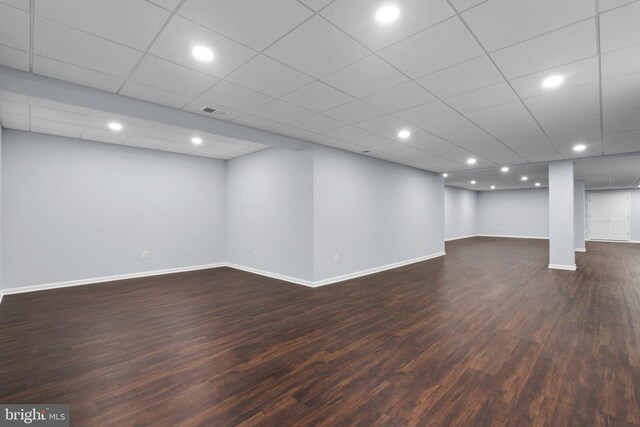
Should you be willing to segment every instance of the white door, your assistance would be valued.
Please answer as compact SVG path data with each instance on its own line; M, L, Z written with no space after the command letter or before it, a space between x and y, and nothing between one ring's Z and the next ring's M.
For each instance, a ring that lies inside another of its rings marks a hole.
M628 241L630 237L629 232L630 228L629 197L629 193L622 193L608 194L604 193L602 194L590 194L588 201L588 217L589 239L594 240L607 240Z

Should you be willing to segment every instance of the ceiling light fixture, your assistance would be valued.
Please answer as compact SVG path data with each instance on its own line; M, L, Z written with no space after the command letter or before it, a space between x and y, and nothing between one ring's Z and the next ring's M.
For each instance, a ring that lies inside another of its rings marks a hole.
M477 181L473 180L469 182L471 183L470 184L474 185L477 183L475 182Z
M536 182L535 185L537 187L539 187L541 184L542 183Z
M586 150L586 145L582 144L578 144L573 147L573 150L577 152L581 152Z
M443 173L442 176L446 178L447 176L448 178L448 173Z
M108 128L114 131L118 131L122 130L122 125L119 123L115 122L111 122L108 124Z
M387 5L379 8L377 11L375 16L378 22L385 24L388 24L395 21L399 17L400 11L397 6L391 5Z
M521 179L523 181L527 181L528 179L528 177L526 176L522 176Z
M546 88L552 88L556 87L560 85L564 82L564 77L560 75L556 75L548 77L547 78L543 80L542 85Z
M398 135L398 137L402 139L406 139L410 137L411 133L409 130L403 129L404 130L400 130L397 135Z
M490 188L493 190L496 188L493 184Z
M214 59L214 55L213 51L209 48L205 46L201 45L197 46L192 49L192 55L198 60L204 62L208 62Z
M509 167L505 166L501 168L501 172L505 173L509 171Z
M467 159L466 163L470 165L472 165L476 163L478 161L474 158L471 158Z
M198 145L202 144L203 140L199 137L193 137L191 140L192 143L196 145Z

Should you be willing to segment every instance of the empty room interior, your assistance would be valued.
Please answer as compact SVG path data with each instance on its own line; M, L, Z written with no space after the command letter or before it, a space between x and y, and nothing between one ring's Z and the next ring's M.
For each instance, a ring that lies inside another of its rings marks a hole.
M119 426L640 426L640 0L0 0L0 425Z

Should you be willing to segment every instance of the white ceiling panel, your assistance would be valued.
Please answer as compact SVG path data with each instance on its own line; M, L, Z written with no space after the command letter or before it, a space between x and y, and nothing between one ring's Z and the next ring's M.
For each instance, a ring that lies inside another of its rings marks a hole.
M224 77L255 56L257 52L206 28L178 16L174 16L156 40L149 52L156 56L217 77ZM214 52L214 59L210 62L202 62L195 59L191 52L193 48L200 45L207 46Z
M452 0L452 2L454 6L457 10L461 12L484 2L489 1L487 0Z
M410 81L362 98L367 102L387 112L392 113L396 112L434 101L437 99L434 96L419 85L412 81Z
M602 154L601 137L602 133L599 114L591 116L582 116L568 119L558 118L558 120L541 123L546 133L558 148L569 157L573 157L571 150L574 145L580 143L587 145L586 153L590 155L598 155Z
M119 92L122 95L162 105L168 106L173 108L180 109L191 101L191 97L183 96L183 95L157 88L137 83L132 81L128 81Z
M386 113L382 110L363 102L359 100L357 100L329 110L322 113L325 115L339 120L345 123L352 124L368 120L385 115Z
M353 96L360 98L400 84L409 80L398 71L375 55L372 55L359 61L323 78L324 82L345 92Z
M457 17L455 17L408 38L381 51L379 55L386 60L411 77L415 78L447 68L454 65L482 55L483 52L471 35Z
M359 123L355 126L387 138L396 139L399 129L405 129L414 133L421 130L417 127L397 117L390 115L389 115Z
M394 3L401 11L397 20L391 25L378 22L375 16L377 10L382 4L372 2L368 0L337 0L320 13L338 27L373 51L377 51L448 18L455 14L445 0L399 0Z
M620 77L606 80L602 80L603 107L607 110L607 100L624 96L632 96L634 95L640 99L640 86L640 73L635 73Z
M596 27L594 18L584 21L491 53L492 57L508 79L526 75L550 69L597 55Z
M479 57L445 69L422 77L416 80L421 85L439 97L444 98L500 83L504 81L501 75L488 57L484 55Z
M4 99L0 98L0 112L15 114L20 115L29 115L29 107L28 103L19 102L9 99Z
M616 154L630 152L636 152L640 151L640 130L634 130L636 131L612 133L605 133L603 147L604 145L604 154Z
M92 115L81 114L35 105L31 105L30 110L31 119L40 119L68 124L72 124L85 127L85 126L89 125Z
M294 91L286 95L282 99L291 103L316 112L320 112L354 101L353 97L323 83L318 80L312 83Z
M18 69L25 71L29 71L29 66L30 56L29 52L24 51L12 48L6 46L0 45L0 65Z
M540 35L545 33L588 18L595 15L595 2L582 0L535 0L490 0L463 13L463 17L485 48L490 52Z
M471 91L445 99L446 103L463 114L469 112L512 102L518 101L518 98L514 92L508 84L503 82L498 84Z
M233 120L239 117L244 113L231 109L227 107L204 101L200 99L196 99L182 108L183 110L205 116L227 121ZM213 113L202 111L206 107L216 109Z
M181 1L182 0L147 0L149 1L168 10L172 11L176 10L175 9Z
M129 138L124 144L124 145L141 148L153 149L157 149L167 145L170 141L155 138L145 137L147 136L134 135Z
M34 53L53 59L119 77L126 77L131 71L143 54L135 50L84 32L35 16Z
M169 12L144 0L111 0L107 1L99 0L37 0L35 4L35 14L95 35L138 50L145 50L170 16ZM70 9L74 13L69 13Z
M346 126L324 133L328 136L344 141L352 141L356 139L362 138L366 138L373 135L367 131L357 127L353 126Z
M604 112L603 121L604 129L605 133L620 132L626 132L640 129L640 108L633 109L619 110L611 112Z
M217 0L186 0L185 4L179 9L179 14L210 29L257 50L262 50L286 34L313 14L310 10L294 0L245 0L239 1Z
M27 131L30 129L29 122L30 121L28 116L0 112L0 123L3 127L7 129L11 129Z
M0 3L3 3L14 7L25 11L30 11L30 0L1 0Z
M601 44L601 48L602 52L608 52L640 43L640 3L636 2L623 7L602 14L600 18Z
M313 112L304 108L285 102L279 100L275 100L255 110L252 114L264 118L285 124L289 124L293 122L309 116L313 114Z
M439 101L434 102L415 107L396 113L395 115L415 125L420 125L427 123L434 123L459 114L449 106L443 102Z
M333 1L334 0L301 0L299 1L309 7L315 11L318 11L325 7Z
M227 80L250 89L275 97L280 97L313 81L312 78L289 67L271 59L263 55L258 55L229 76L225 79Z
M586 116L594 116L598 115L600 110L599 91L599 83L592 83L580 86L556 91L523 100L536 119L542 124L551 122L564 121Z
M221 81L200 96L200 100L213 104L227 107L231 109L248 112L260 107L273 100L273 98L263 94L234 84L226 81Z
M311 116L307 117L295 122L290 125L313 133L320 134L324 133L340 128L345 124L334 119L318 114Z
M33 71L34 73L91 87L110 92L117 92L125 80L121 78L113 76L78 66L37 55L33 55Z
M290 137L303 139L313 134L314 133L297 128L287 125L279 127L272 130L272 132Z
M54 120L49 120L32 116L30 122L32 132L47 133L60 136L64 136L74 138L79 138L86 126L76 124L66 123Z
M640 93L637 91L631 91L626 95L615 97L608 96L603 98L602 106L604 114L609 114L617 111L633 109L640 109Z
M297 70L317 78L324 76L359 60L368 55L369 51L320 17L315 16L297 28L263 52L265 54L288 65Z
M28 12L0 3L0 45L29 52L30 46L30 16Z
M282 124L278 122L264 118L248 114L238 117L232 121L236 123L256 128L266 130L271 130L282 126Z
M632 46L601 55L602 73L602 79L610 79L640 72L640 63L637 59L640 55L640 44Z

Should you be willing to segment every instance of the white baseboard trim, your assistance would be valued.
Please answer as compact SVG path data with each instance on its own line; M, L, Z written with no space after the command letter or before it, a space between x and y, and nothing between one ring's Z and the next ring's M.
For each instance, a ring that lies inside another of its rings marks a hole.
M498 235L480 234L475 235L478 237L486 237L507 238L528 239L539 239L546 240L550 239L548 237L536 236L528 236L508 235Z
M469 235L456 237L445 239L445 242L464 239L470 238L478 236L474 234L475 235Z
M2 292L6 295L46 290L60 288L85 285L108 282L129 279L176 273L193 271L214 268L223 267L227 264L225 262L186 267L160 270L136 273L125 274L78 280L52 283L48 284L36 285L4 289Z
M2 302L3 296L3 292L1 289L0 291L0 305Z
M417 258L398 262L379 267L372 268L356 272L317 281L314 282L313 287L318 287L340 282L388 270L420 262L439 257L444 256L445 252L444 251Z
M586 248L575 248L575 251L578 252L586 252Z
M630 243L635 244L640 243L640 241L632 240L622 241L624 240L613 240L589 239L586 241L595 242L614 243Z
M232 268L263 276L272 278L292 283L309 287L313 287L315 286L313 281L297 278L270 272L257 269L236 264L232 263L226 263L226 266Z
M577 269L577 267L574 263L574 265L567 265L553 264L549 264L548 268L551 269L558 269L563 270L576 271Z

